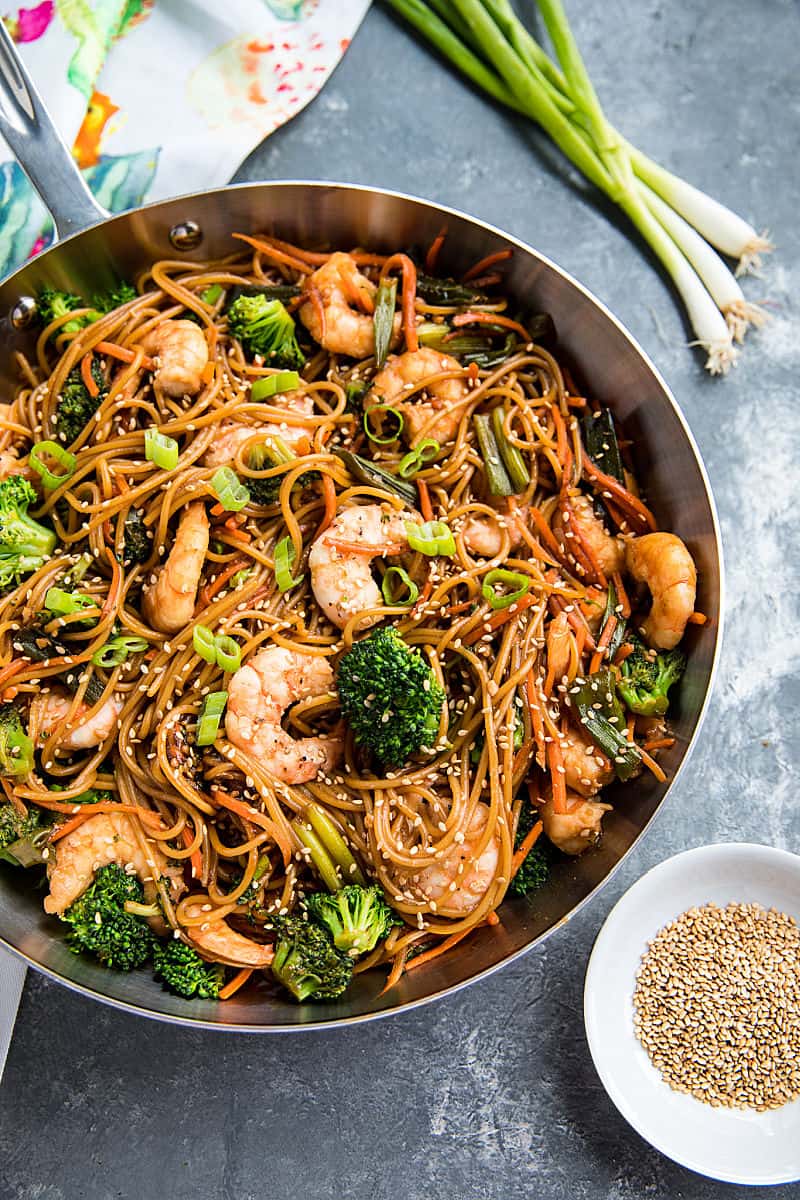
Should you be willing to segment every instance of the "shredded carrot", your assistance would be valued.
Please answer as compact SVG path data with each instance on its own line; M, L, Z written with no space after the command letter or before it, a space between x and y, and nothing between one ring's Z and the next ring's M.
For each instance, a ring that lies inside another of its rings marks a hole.
M503 282L503 275L499 272L494 272L483 276L471 279L470 282L475 289L484 290Z
M130 485L124 475L118 474L114 474L114 486L118 495L125 495L131 490Z
M91 398L97 398L99 394L99 388L93 377L92 372L93 353L91 350L81 358L80 371L82 380Z
M510 879L513 879L519 870L538 839L543 830L543 824L540 819L533 826L521 843L513 855L510 874Z
M374 311L374 304L372 298L366 290L360 287L346 274L341 274L340 279L348 298L355 307L360 309L368 315L373 315Z
M579 662L582 658L586 643L586 636L588 632L588 628L582 624L579 629L575 633L576 649Z
M210 511L212 516L220 516L227 511L221 503L217 503L213 505Z
M99 353L128 364L133 363L137 357L138 351L117 345L117 344L105 341L101 341L95 345L94 350ZM144 356L141 361L142 370L153 370L155 365L151 358Z
M102 802L88 806L86 816L102 813L115 812L123 812L135 816L143 822L159 830L162 826L160 816L151 810L135 805L118 802ZM36 805L47 810L69 814L74 814L76 804L74 800L64 802L54 801L44 797L37 793L34 799Z
M567 405L571 408L583 409L587 407L588 403L585 397L579 396L567 396L566 399Z
M381 991L378 995L383 995L395 985L403 974L408 953L408 949L404 949L394 957L392 966L388 975L386 983Z
M212 794L216 803L269 833L279 848L283 858L284 865L288 866L291 860L292 846L287 836L277 825L274 821L249 805L237 799L218 787L212 787Z
M243 968L218 992L218 1000L224 1001L233 996L249 979L253 972L254 968Z
M630 643L624 643L619 649L614 659L614 665L619 666L628 657L634 652L634 646Z
M216 578L204 586L200 594L200 607L207 607L211 600L224 586L233 575L247 566L247 561L243 559L237 559L228 564L224 568Z
M1 694L3 702L8 702L14 699L19 693L19 689L15 686L11 686L4 689Z
M597 642L596 649L590 662L589 674L591 675L598 671L617 626L618 622L616 617L613 613L609 615L600 637Z
M416 267L407 254L398 253L393 255L384 262L381 271L381 280L385 277L388 272L397 267L402 268L402 299L401 303L402 311L403 330L407 351L416 352L419 347L416 325Z
M607 587L607 580L594 551L579 522L574 519L575 514L572 505L564 498L564 511L572 517L570 528L573 534L573 538L571 542L571 551L577 562L581 561L587 575L593 578L603 587Z
M417 484L420 501L420 511L425 521L433 521L433 512L427 483L423 480L418 479Z
M425 269L430 274L434 273L439 254L441 250L447 235L447 227L443 226L441 230L433 240L426 254L425 263Z
M312 273L312 268L304 261L298 257L284 252L271 243L244 234L235 233L231 234L235 239L243 241L272 260L288 266L302 274L307 275Z
M567 805L565 771L561 744L558 736L553 736L551 740L547 745L547 760L551 778L553 805L553 811L559 815L568 812Z
M531 669L526 679L525 690L535 739L537 747L537 761L543 769L546 762L546 746L543 721L539 700L536 694L536 684L533 667Z
M688 623L695 624L701 626L706 624L708 620L707 616L701 612L696 611L691 613L688 619Z
M123 579L123 574L122 569L115 555L110 547L106 547L106 551L112 572L112 579L105 599L101 608L101 618L105 616L115 608L121 590Z
M512 257L513 251L510 247L493 253L486 256L473 265L463 276L463 281L467 282L481 275L485 270L499 262L505 261Z
M96 806L86 806L91 810L82 812L56 827L50 835L48 841L52 844L71 833L93 815L92 809Z
M656 761L650 755L642 746L638 747L643 762L648 768L659 782L664 782L667 778L666 774Z
M626 723L626 739L629 743L633 743L634 739L635 726L636 718L634 714L629 714Z
M512 775L516 776L528 759L532 748L535 744L535 739L529 736L521 745L518 751L515 753L512 765Z
M615 571L611 577L617 597L617 601L621 608L623 618L626 619L631 615L631 606L621 575L620 571Z
M323 472L321 476L322 484L324 507L322 519L316 533L315 537L317 537L329 527L335 518L336 512L336 490L333 478L327 474Z
M479 378L479 370L477 362L474 361L469 364L467 372L468 378L474 382Z
M202 854L199 847L194 850L190 856L193 878L200 880L202 876L203 860ZM181 835L184 847L188 849L195 840L195 836L187 826L184 826Z
M419 597L411 611L410 616L413 618L419 615L430 597L433 589L432 581L429 573Z
M506 328L518 333L526 343L530 340L528 332L521 324L513 319L497 313L468 311L470 312L456 314L452 319L452 326L457 327L473 324L491 324Z
M557 405L552 405L551 410L557 436L557 456L562 468L562 478L565 482L571 471L573 460L573 455L569 444L566 427L563 417Z
M475 927L453 934L446 938L436 946L420 954L410 962L405 964L405 969L407 973L444 954L471 933Z
M326 540L328 545L345 554L373 558L381 555L400 554L408 547L400 543L383 543L379 545L363 543L350 542L342 539L331 538Z
M489 632L493 632L524 610L537 602L539 596L528 594L516 601L506 609L498 611L490 616L475 629L474 629L463 639L464 645L471 646Z
M317 318L318 326L317 340L323 342L326 336L327 326L325 308L321 293L318 288L314 286L307 287L307 294Z
M673 737L660 737L645 742L641 748L648 752L659 749L668 748L675 744L676 739Z
M216 325L213 324L206 326L205 335L208 347L209 356L213 359L217 344L218 338L218 330Z
M11 662L0 669L0 688L12 678L21 670L30 664L21 659L16 659Z
M626 513L654 532L657 528L657 522L651 511L635 496L626 488L615 479L601 471L584 452L582 456L583 471L587 478L597 486L601 493L608 491L611 496Z
M234 541L244 545L249 544L252 540L252 536L246 531L234 526L229 526L226 521L224 528L227 535Z
M496 911L488 912L484 923L488 926L495 927L501 924L500 919Z
M542 540L550 552L555 556L559 563L563 563L563 555L560 547L557 542L553 533L540 510L537 506L531 504L529 512Z
M201 373L201 382L207 385L213 380L216 365L214 361L210 360L203 369Z

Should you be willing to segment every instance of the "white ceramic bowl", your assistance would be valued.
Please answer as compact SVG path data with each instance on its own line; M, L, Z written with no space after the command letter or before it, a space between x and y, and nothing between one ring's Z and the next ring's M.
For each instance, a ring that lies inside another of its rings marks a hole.
M584 1012L588 1043L601 1081L618 1110L642 1137L675 1161L703 1175L737 1184L772 1185L800 1180L800 1100L768 1112L713 1107L668 1088L634 1034L632 997L637 968L648 941L665 925L689 908L707 903L754 902L786 912L800 923L800 856L763 845L734 843L708 846L686 851L656 866L633 885L612 910L599 933L589 961L585 983Z

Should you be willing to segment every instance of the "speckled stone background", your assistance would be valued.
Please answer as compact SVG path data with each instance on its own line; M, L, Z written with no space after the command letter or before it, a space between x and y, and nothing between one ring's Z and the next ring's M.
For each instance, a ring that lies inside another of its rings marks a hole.
M800 287L798 196L800 10L795 0L569 0L576 31L608 113L636 143L771 230L780 250L747 294L771 300L773 321L748 347L739 369L725 383L705 378L666 284L608 207L574 178L536 132L495 109L444 69L380 7L372 10L344 61L316 103L247 160L239 178L334 178L398 188L466 209L533 243L586 283L633 331L672 385L701 444L720 509L728 566L728 627L721 672L701 743L655 827L601 896L542 949L458 996L407 1015L338 1032L260 1038L201 1034L139 1020L82 999L30 973L0 1095L0 1198L20 1200L295 1200L396 1200L595 1200L712 1200L750 1193L694 1176L647 1147L617 1114L595 1075L585 1042L581 1012L584 969L594 937L614 901L644 870L676 851L710 841L755 840L800 850L800 806L793 772L798 760L798 500L800 354L792 304ZM773 1200L789 1200L800 1188L771 1188Z

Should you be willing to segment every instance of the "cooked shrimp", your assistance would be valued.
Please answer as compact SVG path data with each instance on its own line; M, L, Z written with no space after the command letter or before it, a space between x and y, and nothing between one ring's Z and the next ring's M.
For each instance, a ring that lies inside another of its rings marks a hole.
M59 739L59 745L62 749L71 750L89 749L101 744L117 729L117 723L122 707L121 698L115 695L103 702L99 709L86 721L85 715L92 707L84 703L80 705L70 725L66 726ZM56 727L66 717L72 703L71 698L60 692L50 691L38 696L34 702L34 709L36 726L40 732L37 741L41 747Z
M198 501L191 503L183 510L173 545L165 564L158 570L156 580L144 590L142 603L145 617L154 628L166 633L173 633L185 627L193 617L198 586L209 543L209 524L204 504Z
M540 808L544 832L557 848L570 855L579 855L598 841L601 835L601 824L604 813L612 809L610 805L567 793L567 813L558 813L554 811L552 799L547 800Z
M244 967L261 968L268 966L274 957L273 947L258 943L233 930L223 918L198 925L186 926L184 931L196 948L213 961L225 961L231 965ZM187 907L187 916L192 917L199 916L202 910L199 906Z
M464 369L457 359L427 347L390 358L386 366L375 377L370 394L370 403L376 401L397 406L405 417L405 429L411 442L422 432L444 444L454 438L469 397ZM428 399L416 399L403 402L408 391L445 372L457 372L457 377L438 379L425 388Z
M562 740L562 752L566 786L574 792L587 797L594 795L613 779L614 773L612 765L608 759L585 733L572 729Z
M309 556L312 589L318 603L332 623L342 629L355 614L383 605L381 591L372 575L371 559L399 553L408 548L406 522L420 523L417 514L407 511L400 512L373 504L339 510L331 525L313 542ZM358 627L363 630L376 623L381 617L375 616L362 619Z
M451 912L461 915L471 912L479 903L494 880L499 859L499 839L496 832L476 859L475 854L484 833L489 815L489 807L480 801L476 806L462 841L454 845L435 863L422 869L413 879L416 887L425 898L436 903L439 912L446 915Z
M548 676L552 675L554 681L558 684L569 674L572 652L574 643L569 622L565 613L559 612L549 624L546 640Z
M299 443L304 439L310 440L314 431L312 426L282 422L271 422L248 424L232 421L225 421L221 425L213 443L205 453L202 460L204 466L215 467L231 463L242 446L252 440L254 446L267 437L280 437L290 450L296 451ZM280 408L293 415L312 416L314 411L313 399L303 392L295 391L280 397Z
M196 394L202 386L202 374L208 362L208 345L202 327L191 321L170 319L159 323L143 340L142 345L145 353L157 359L156 381L162 392L171 397L191 396Z
M621 539L608 533L600 519L596 516L591 499L585 494L570 496L569 501L572 512L565 517L563 506L559 502L552 524L555 535L565 554L575 558L571 544L576 536L585 544L600 569L609 576L622 569L624 558L624 545Z
M16 475L21 476L33 483L41 482L41 477L26 463L21 463L16 448L11 447L0 451L0 480Z
M134 827L134 818L123 812L97 813L59 840L51 850L48 865L50 893L44 900L44 908L49 913L61 914L91 885L95 874L101 867L115 863L142 880L148 900L155 896L157 877L168 876L176 893L182 888L182 869L175 864L170 864L157 842L148 840L149 857L143 852Z
M526 527L529 509L528 505L522 505L513 512L491 516L487 513L471 513L464 523L462 531L465 545L471 555L491 559L501 552L502 548L504 531L509 535L511 549L518 547L524 539L523 531Z
M315 779L319 773L329 771L340 759L343 748L339 739L327 737L292 738L281 726L282 715L295 702L325 693L332 687L333 673L328 661L319 656L274 645L260 651L233 675L228 685L229 692L226 713L226 734L233 744L249 752L278 779L290 784L304 783Z
M307 278L305 286L316 290L320 298L324 316L322 320L318 307L309 299L304 301L299 310L300 319L318 343L331 352L359 359L367 358L375 353L373 315L354 307L359 294L365 295L371 303L376 291L375 285L359 271L356 262L348 253L336 252L317 270ZM398 338L402 314L396 313L394 320L393 342Z
M642 626L643 635L653 648L668 650L674 648L682 639L689 618L695 609L697 572L691 555L682 540L673 533L656 532L629 540L626 547L626 563L628 571L635 580L648 585L652 598L651 609Z

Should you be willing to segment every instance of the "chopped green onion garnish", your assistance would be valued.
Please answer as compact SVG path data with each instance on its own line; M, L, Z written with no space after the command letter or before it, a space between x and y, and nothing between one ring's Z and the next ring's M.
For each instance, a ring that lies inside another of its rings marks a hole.
M386 490L402 499L408 506L415 507L418 502L418 494L415 485L406 482L369 460L345 450L334 450L335 454L346 466L351 474L360 482L368 486Z
M292 568L295 557L294 546L291 538L287 535L276 544L274 555L274 566L275 576L279 591L283 593L298 585L302 581L303 576L292 578Z
M216 691L208 694L204 700L197 727L196 744L200 746L213 745L218 735L221 720L228 698L228 691Z
M50 440L37 442L31 449L29 455L29 463L40 475L44 487L51 490L58 487L71 477L75 470L77 460L76 456L68 451L62 446ZM54 461L64 469L58 473L51 470L42 459L42 455L46 455L50 459Z
M399 410L391 405L379 404L365 410L363 417L363 425L365 433L370 440L381 445L389 444L397 440L401 433L404 425L404 416ZM395 424L394 428L390 425L388 437L376 432L370 423L370 416L375 413L388 416Z
M231 468L226 466L219 468L211 478L211 486L220 503L226 511L240 511L249 503L250 497L249 491L241 482L239 478Z
M452 557L456 552L456 546L452 532L446 523L440 520L436 520L420 524L406 522L406 528L409 545L412 549L429 557L438 556Z
M396 303L397 279L393 277L384 279L378 287L375 299L373 322L374 326L375 356L375 366L380 369L385 363L392 337Z
M423 438L418 444L401 459L398 468L398 474L404 479L412 478L425 464L434 460L440 451L440 444L434 438Z
M475 427L481 454L484 464L489 491L493 495L508 496L514 494L514 488L504 465L494 433L492 429L490 416L483 414L475 414L474 419Z
M347 844L332 821L321 807L315 803L310 803L298 820L304 818L311 826L335 864L342 873L344 882L365 886L366 882Z
M218 635L215 640L216 661L223 671L231 673L238 671L241 665L241 649L238 643L229 635Z
M284 393L299 388L300 384L300 377L297 371L288 370L277 372L271 375L262 377L253 382L250 397L252 401L261 401L277 394Z
M149 642L144 638L132 635L122 635L111 639L100 649L93 654L91 662L95 665L107 669L122 664L132 654L148 650Z
M192 636L195 653L207 662L211 664L216 663L216 652L215 635L209 627L199 624L194 627Z
M530 578L524 574L500 568L489 571L482 582L482 593L483 597L493 609L504 609L509 607L527 593L530 587ZM498 587L514 589L498 591Z
M493 410L491 415L494 435L504 465L514 490L516 494L523 493L530 483L530 474L523 455L520 450L509 441L504 429L505 411L501 404Z
M223 288L220 284L216 283L211 285L202 292L200 298L206 305L211 306L215 305L217 301L223 293Z
M390 566L385 573L382 582L382 592L384 600L387 605L394 606L400 605L405 606L413 605L419 597L419 588L402 567ZM393 580L398 579L398 587L406 590L405 594L395 594Z
M145 447L145 458L163 470L174 470L178 463L179 455L179 446L176 440L166 435L161 434L158 429L153 427L146 430L144 435Z
M95 608L99 605L94 598L79 593L69 592L57 587L52 587L47 590L44 600L45 609L58 615L68 615L76 613L88 608Z

